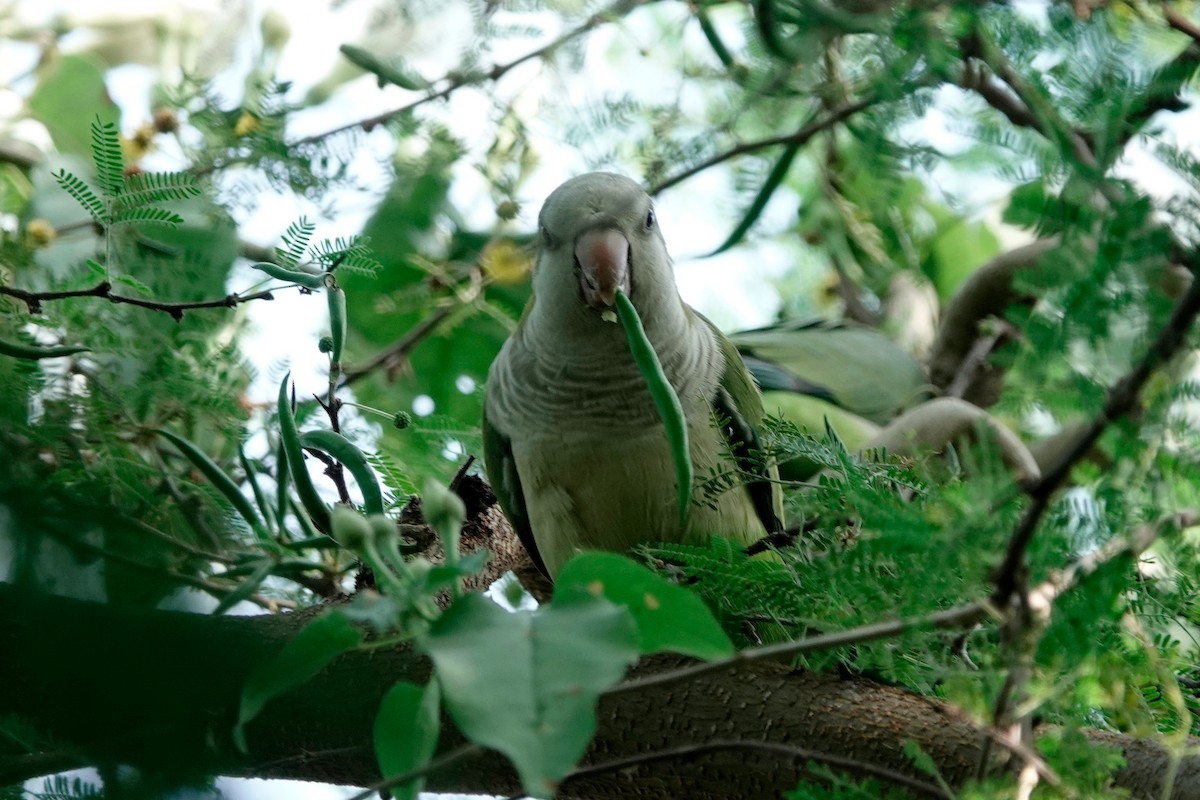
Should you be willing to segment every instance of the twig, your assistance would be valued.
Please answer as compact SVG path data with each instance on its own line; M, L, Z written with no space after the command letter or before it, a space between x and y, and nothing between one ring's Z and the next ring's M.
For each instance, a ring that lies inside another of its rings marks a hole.
M1001 344L1016 336L1016 329L1004 319L996 319L997 329L990 334L976 339L961 362L953 380L944 392L945 396L963 398L971 387L977 372L984 366L989 355Z
M911 630L922 628L955 628L969 626L996 614L987 601L969 603L947 610L897 620L864 625L846 630L743 650L726 659L692 665L623 683L607 691L606 696L641 691L648 688L657 688L758 661L776 659L892 637Z
M1005 718L1009 710L1020 702L1024 684L1029 677L1037 635L1049 624L1054 604L1064 593L1102 566L1127 553L1139 554L1149 548L1169 526L1179 529L1194 526L1200 517L1194 509L1185 509L1137 527L1129 538L1116 538L1076 560L1063 569L1053 573L1032 590L1019 592L1020 606L1005 627L1004 637L1017 642L1022 654L1009 672L993 707L993 723L997 731L1010 726L1014 733L997 740L1006 745L1012 741L1031 751L1032 728L1027 716L1007 724ZM984 778L993 737L983 740L976 768L976 779ZM1025 776L1026 780L1036 781L1036 777ZM1032 763L1026 758L1026 767Z
M1001 609L1008 605L1016 588L1025 553L1039 522L1056 490L1065 481L1074 465L1086 455L1111 423L1134 408L1143 387L1155 369L1175 355L1185 343L1187 333L1200 311L1200 279L1196 279L1191 285L1138 365L1110 388L1103 407L1073 445L1037 479L1027 484L1026 491L1032 500L1011 536L1003 559L993 572L994 591L992 602ZM1194 273L1200 274L1200 257L1193 253L1189 257L1189 266Z
M897 620L870 624L791 642L785 642L743 650L726 659L696 664L623 683L605 692L606 696L657 688L758 661L797 655L882 639L920 628L953 628L968 627L988 618L1000 618L997 607L990 598L965 604L946 610ZM1196 523L1199 514L1189 509L1168 517L1160 523L1140 528L1127 540L1115 539L1099 549L1070 563L1029 593L1040 602L1051 602L1097 570L1101 566L1127 554L1138 554L1151 545L1167 525L1173 523L1182 528Z
M334 135L358 128L369 131L376 127L432 101L446 98L455 91L466 86L489 81L495 82L518 66L528 61L545 57L568 42L588 32L616 16L622 15L649 0L618 0L613 4L588 18L585 22L545 45L508 62L494 66L489 70L474 70L461 74L448 74L445 79L449 82L441 89L428 91L424 96L401 107L351 123L341 125L321 133L311 135L293 142L293 146L313 143Z
M323 463L325 467L324 474L331 479L339 494L339 501L347 506L352 505L351 498L345 480L342 465L329 455L315 448L304 448L307 453ZM315 401L324 409L326 404L317 396Z
M1005 117L1015 126L1040 130L1040 123L1027 106L1017 97L990 79L975 65L968 61L964 63L962 71L957 80L958 85L979 94L986 103Z
M913 790L927 796L951 800L954 796L938 785L917 779L888 768L846 757L829 754L793 745L774 742L720 739L702 743L678 746L603 762L575 769L563 779L562 784L612 772L617 772L641 765L670 760L688 759L709 753L730 750L744 750L770 753L794 759L816 762L855 774L873 777ZM524 795L512 795L508 800L516 800Z
M791 134L761 139L735 146L662 181L648 190L649 195L655 195L707 169L737 156L780 145L803 145L818 134L878 102L878 98L872 96L845 105L831 112L823 119L815 119L815 114L798 130Z
M248 295L230 294L223 298L203 301L170 303L131 297L114 293L110 282L104 281L88 289L38 292L29 291L6 286L0 286L0 295L12 297L25 303L30 314L36 314L41 312L42 303L78 297L98 297L106 299L115 304L127 304L169 314L176 321L182 320L185 311L209 308L231 308L243 303L255 300L273 300L274 296L271 290L260 291Z
M1200 44L1200 27L1182 15L1165 2L1162 5L1166 22L1171 28L1192 38L1196 43Z

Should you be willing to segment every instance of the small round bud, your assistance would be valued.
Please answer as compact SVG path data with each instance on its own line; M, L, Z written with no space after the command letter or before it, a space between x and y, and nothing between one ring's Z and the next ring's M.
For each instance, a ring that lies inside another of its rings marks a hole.
M426 481L421 501L422 512L426 523L442 536L446 551L457 553L457 548L452 546L445 540L453 538L456 546L457 536L466 516L465 507L461 499L449 489L437 481L431 479Z
M397 411L393 417L393 424L396 429L403 430L409 427L412 423L412 415L405 411Z
M260 29L265 49L281 50L287 43L291 35L291 28L285 15L274 9L270 9L264 15L260 24Z
M234 130L235 136L241 138L249 135L257 131L262 127L262 123L255 115L248 111L244 111L235 123Z
M330 518L333 538L344 547L353 550L361 550L374 540L375 530L366 518L353 509L342 505L335 505L331 511Z
M47 220L43 218L34 218L27 223L25 229L26 244L30 247L36 249L45 247L52 243L57 237L57 232L54 226Z
M395 520L383 514L370 514L366 519L372 530L374 541L379 542L386 539L395 538L398 536L397 524Z
M156 110L153 115L153 126L155 130L161 133L173 133L179 130L180 122L176 112L172 109L163 107Z
M318 346L320 353L331 353L333 349L333 340L331 336L323 336L319 338Z
M520 207L518 203L511 199L506 199L497 204L495 211L498 218L502 220L507 221L514 219L520 213Z

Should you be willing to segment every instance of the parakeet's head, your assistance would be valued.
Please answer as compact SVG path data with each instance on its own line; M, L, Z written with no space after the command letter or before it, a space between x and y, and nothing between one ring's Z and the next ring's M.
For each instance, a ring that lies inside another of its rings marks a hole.
M641 312L670 297L677 297L669 256L659 229L651 199L637 182L613 173L589 173L568 180L549 195L538 218L541 248L534 276L534 290L539 306L549 303L556 304L555 316L563 320L599 321L603 312L613 308L616 290L624 290Z

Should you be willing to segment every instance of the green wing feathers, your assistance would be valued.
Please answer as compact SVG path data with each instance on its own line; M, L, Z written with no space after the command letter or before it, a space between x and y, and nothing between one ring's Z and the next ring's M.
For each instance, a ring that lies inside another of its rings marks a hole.
M758 431L766 416L761 393L737 349L729 339L701 314L694 312L713 332L719 344L725 365L717 395L712 399L714 410L722 424L722 431L741 470L745 473L759 476L758 480L747 481L746 487L757 515L769 534L783 530L782 492L779 485L777 467L763 463Z
M534 538L519 476L513 454L510 440L489 423L485 405L482 420L482 434L486 472L502 509L516 532L522 544L539 570L549 577L549 573L539 552Z

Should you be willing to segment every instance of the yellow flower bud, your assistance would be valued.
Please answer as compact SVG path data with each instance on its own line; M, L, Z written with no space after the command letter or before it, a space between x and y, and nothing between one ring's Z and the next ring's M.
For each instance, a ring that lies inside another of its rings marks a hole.
M499 284L515 284L525 279L532 269L532 258L526 250L509 239L493 240L485 247L481 256L481 265L485 273Z
M35 218L26 223L25 230L26 245L31 248L38 249L43 248L54 242L57 236L57 232L54 226L47 220L43 218Z

